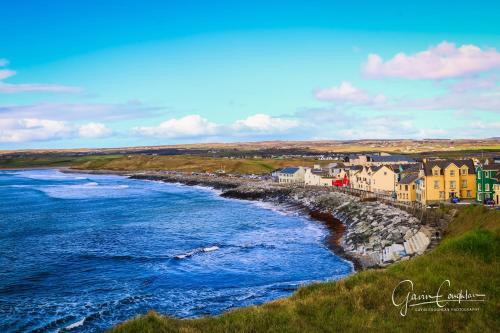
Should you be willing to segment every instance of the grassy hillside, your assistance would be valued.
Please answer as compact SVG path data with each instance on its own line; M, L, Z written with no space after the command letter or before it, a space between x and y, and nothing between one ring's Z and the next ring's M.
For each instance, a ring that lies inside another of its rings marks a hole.
M97 169L120 170L134 171L141 170L170 170L190 172L214 172L219 169L224 168L227 173L252 174L259 174L268 173L272 170L286 166L294 166L298 165L307 166L313 166L313 164L318 162L312 159L288 159L284 160L276 159L241 159L219 158L185 155L167 156L131 155L133 156L110 160L105 163L101 163L101 161L89 161L75 167L82 169Z
M422 256L392 265L387 269L364 271L337 282L316 284L301 288L290 297L282 299L263 305L234 310L219 316L187 320L168 318L152 312L124 323L112 329L112 333L145 332L373 332L494 332L500 325L500 306L499 302L500 270L499 258L500 254L500 212L477 206L471 206L462 209L454 219L446 232L444 240L432 251ZM399 309L392 304L391 297L394 288L401 280L411 279L414 283L416 292L435 292L444 280L449 279L452 287L445 291L454 292L461 290L486 294L486 303L466 303L461 307L477 307L480 311L466 312L420 312L410 309L404 318L399 313Z

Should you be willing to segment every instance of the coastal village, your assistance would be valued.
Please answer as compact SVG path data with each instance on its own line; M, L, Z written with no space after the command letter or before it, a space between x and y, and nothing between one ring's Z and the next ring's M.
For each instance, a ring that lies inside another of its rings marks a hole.
M499 207L500 185L500 158L470 159L413 158L405 155L382 153L345 154L333 160L316 160L309 166L289 166L275 170L269 175L237 175L226 173L222 165L220 172L208 173L169 171L142 171L138 173L127 173L133 178L205 186L220 190L220 195L229 198L264 201L273 203L287 210L297 208L303 210L313 218L324 222L332 231L333 240L327 242L337 251L353 262L360 268L381 267L422 254L438 244L447 225L452 219L459 206L478 204L493 208Z
M351 191L363 192L365 197L379 197L410 205L419 205L430 208L442 203L465 204L474 202L491 206L500 205L500 157L482 160L474 159L441 159L437 158L417 160L403 155L393 155L386 153L377 153L373 154L358 154L346 155L341 162L330 163L327 167L321 167L318 163L312 167L287 167L273 172L273 177L281 184L312 186L341 187Z

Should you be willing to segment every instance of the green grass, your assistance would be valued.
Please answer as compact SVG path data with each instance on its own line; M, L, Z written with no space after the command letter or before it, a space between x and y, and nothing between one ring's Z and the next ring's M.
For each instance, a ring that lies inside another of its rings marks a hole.
M141 171L148 170L166 170L190 172L215 172L222 167L227 173L238 174L266 174L276 169L288 166L295 166L299 165L311 167L319 162L311 158L289 159L265 159L243 158L221 158L190 155L157 156L147 155L132 155L128 156L120 155L99 155L77 156L66 156L47 154L20 156L18 157L4 157L0 156L0 169L19 168L52 167L70 167L83 170ZM323 166L329 162L322 161Z
M268 173L275 169L287 166L294 166L298 165L309 166L319 162L311 158L278 160L274 159L232 158L219 158L188 155L160 156L138 155L129 156L111 160L103 164L98 161L90 161L74 166L80 169L101 169L127 171L158 170L171 170L189 172L214 172L222 168L228 173L237 174L263 174Z
M315 284L300 288L290 297L277 300L263 305L244 308L228 312L219 316L185 320L166 317L152 312L121 324L110 330L114 333L143 332L484 332L494 332L500 325L499 287L500 283L499 249L500 239L499 229L500 213L480 206L469 206L460 210L446 231L444 240L432 251L408 261L397 263L386 269L364 271L336 282ZM418 312L410 310L403 318L391 301L392 290L399 282L410 278L414 283L416 291L435 291L444 280L449 279L454 292L461 289L486 294L486 303L473 304L480 309L476 312Z

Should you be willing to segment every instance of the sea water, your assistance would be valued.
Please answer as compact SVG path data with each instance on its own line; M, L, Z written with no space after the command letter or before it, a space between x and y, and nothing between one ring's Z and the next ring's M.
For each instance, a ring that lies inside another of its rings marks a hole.
M190 317L218 314L234 308L258 304L289 295L298 287L312 282L337 279L352 273L352 265L333 254L324 244L329 231L321 224L292 212L286 213L247 201L221 198L217 192L203 188L132 179L120 176L61 173L53 168L45 170L0 171L0 332L55 332L59 331L84 332L103 331L120 322L153 309L160 313L177 317Z

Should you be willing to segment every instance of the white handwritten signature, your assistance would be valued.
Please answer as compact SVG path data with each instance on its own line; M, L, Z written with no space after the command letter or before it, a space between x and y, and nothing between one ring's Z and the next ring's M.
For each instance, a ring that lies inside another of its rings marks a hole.
M458 302L458 304L465 302L484 302L486 297L484 294L472 293L467 290L451 291L444 291L452 286L450 280L444 280L435 293L431 294L424 291L423 293L416 293L414 290L414 283L410 280L402 280L394 289L392 295L392 302L394 306L399 307L401 316L406 316L409 307L415 307L430 304L435 304L437 307L442 308L446 307L451 302ZM395 295L404 295L398 297Z

